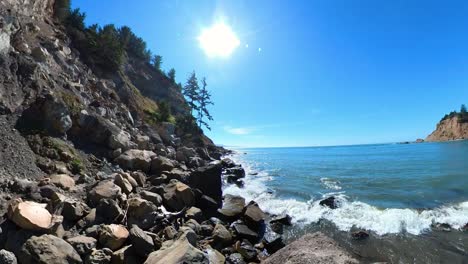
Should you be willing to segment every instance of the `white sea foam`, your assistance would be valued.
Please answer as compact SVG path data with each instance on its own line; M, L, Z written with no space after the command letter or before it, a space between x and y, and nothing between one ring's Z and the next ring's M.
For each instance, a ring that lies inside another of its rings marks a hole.
M338 184L340 184L339 181L336 181L332 179L328 178L321 178L320 180L325 187L329 189L336 190L340 190L343 188Z
M292 216L294 224L303 225L317 222L321 219L325 219L334 223L338 229L345 231L349 231L353 226L359 228L373 231L379 235L405 232L416 235L429 231L433 223L446 223L451 225L454 229L459 229L468 223L468 201L453 205L427 210L420 211L412 209L394 209L396 208L383 209L358 201L350 201L343 192L329 193L323 196L335 195L340 205L337 209L333 209L318 205L321 199L311 200L306 202L293 199L280 199L270 192L267 186L271 178L267 172L259 172L257 176L249 175L245 178L245 188L240 188L234 185L225 186L223 192L226 194L242 195L247 201L254 200L259 204L262 209L272 214L279 214L286 213ZM252 169L250 165L235 157L233 158L235 161L242 164L248 173ZM336 188L337 184L330 181L323 180L322 183L326 184L330 184L330 189L337 190L342 188Z

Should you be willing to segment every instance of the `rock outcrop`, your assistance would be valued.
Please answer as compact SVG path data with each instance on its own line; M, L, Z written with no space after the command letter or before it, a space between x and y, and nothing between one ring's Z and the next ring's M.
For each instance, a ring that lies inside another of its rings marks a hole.
M358 263L360 262L348 253L333 240L322 233L318 232L312 234L308 234L293 242L275 253L262 263L269 264L282 264L286 263L295 264L301 264L305 263L312 264L326 263L335 264L347 264Z
M459 140L468 139L468 122L463 121L462 116L456 115L449 117L445 118L438 123L436 129L424 140L428 142L444 141Z

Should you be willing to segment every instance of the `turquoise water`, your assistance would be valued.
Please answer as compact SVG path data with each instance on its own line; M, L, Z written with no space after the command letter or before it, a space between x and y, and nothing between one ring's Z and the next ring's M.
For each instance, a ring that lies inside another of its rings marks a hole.
M381 235L395 233L407 233L418 235L429 231L433 223L447 223L456 229L468 223L468 141L443 143L359 145L351 146L292 148L274 148L236 149L237 153L231 157L243 165L249 175L245 179L246 183L244 189L233 185L225 186L224 193L241 194L248 199L254 199L267 211L274 214L289 213L297 224L305 224L316 223L322 219L330 220L341 230L345 231L355 227L367 229ZM319 200L331 195L337 196L341 205L339 209L333 210L318 205Z

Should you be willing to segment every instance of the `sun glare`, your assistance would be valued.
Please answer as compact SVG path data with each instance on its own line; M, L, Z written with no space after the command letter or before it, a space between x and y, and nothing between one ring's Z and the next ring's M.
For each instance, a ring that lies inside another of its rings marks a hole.
M236 48L240 45L240 41L236 35L229 26L221 22L215 24L209 28L204 29L198 38L201 47L208 57L218 57L225 58L229 57Z

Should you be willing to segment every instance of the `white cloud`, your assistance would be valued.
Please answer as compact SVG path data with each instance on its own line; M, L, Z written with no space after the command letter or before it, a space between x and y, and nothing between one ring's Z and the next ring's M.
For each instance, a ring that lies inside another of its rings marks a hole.
M227 132L234 135L247 135L252 133L255 129L247 127L235 127L225 126L224 129Z

